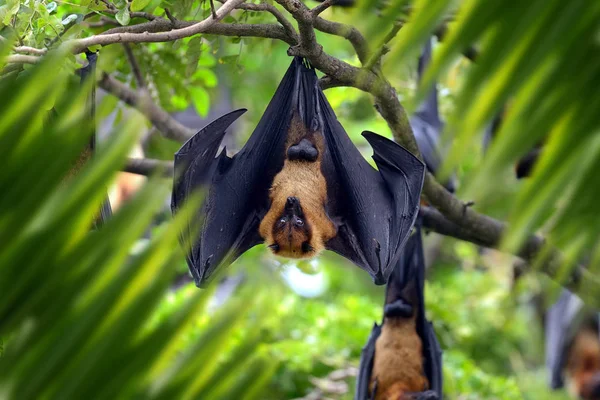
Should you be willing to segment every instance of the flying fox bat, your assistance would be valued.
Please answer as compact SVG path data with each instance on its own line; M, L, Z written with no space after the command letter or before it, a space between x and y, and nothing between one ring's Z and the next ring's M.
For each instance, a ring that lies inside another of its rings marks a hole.
M587 400L600 400L600 316L597 311L586 308L581 300L574 294L565 289L557 301L549 310L546 316L545 326L546 346L546 364L550 373L550 385L552 389L558 389L565 386L572 397Z
M432 326L425 318L423 289L425 268L420 223L417 222L415 233L409 238L402 255L391 276L386 289L386 293L383 320L381 325L375 324L367 343L362 351L355 395L353 400L432 400L442 399L442 373L441 350Z
M424 101L410 119L410 123L418 146L426 166L429 171L435 175L439 168L441 163L441 157L439 147L440 137L444 128L444 124L440 117L438 103L437 88L437 84L434 85ZM431 59L432 45L431 40L429 38L418 61L418 81L420 82L425 70L429 64ZM443 185L451 192L455 192L455 179L452 177Z
M86 100L86 111L89 117L89 124L91 124L91 133L90 142L82 152L70 172L70 176L76 174L87 161L92 157L96 147L96 126L95 113L96 91L96 86L93 82L88 98ZM94 52L86 51L85 55L88 61L87 65L76 71L80 77L80 86L82 87L86 84L88 79L95 79L95 71L98 55ZM93 228L98 229L112 214L111 206L107 196L103 202L98 214L93 223ZM57 111L51 110L55 113Z
M295 57L257 126L242 150L231 158L223 151L215 158L226 130L246 109L236 110L212 122L184 144L175 155L175 176L172 198L172 209L175 214L192 191L203 188L205 195L204 202L198 211L199 229L192 229L192 221L182 233L182 241L193 242L186 259L197 286L205 284L218 267L227 265L253 246L264 242L274 254L294 258L312 257L325 249L338 253L370 273L376 284L386 284L417 216L424 175L424 164L409 152L392 141L371 132L362 133L373 149L378 171L370 166L351 141L336 117L319 86L315 70L300 59Z

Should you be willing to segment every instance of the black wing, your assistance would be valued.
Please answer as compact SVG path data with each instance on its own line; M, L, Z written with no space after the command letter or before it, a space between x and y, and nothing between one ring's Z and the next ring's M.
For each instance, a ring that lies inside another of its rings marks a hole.
M356 383L356 389L354 397L354 400L373 400L369 388L375 353L375 347L377 339L381 333L381 326L375 324L369 336L367 343L362 349L358 373Z
M380 171L375 170L364 158L351 141L339 122L322 92L318 88L323 123L324 127L323 131L327 146L323 161L323 169L328 185L328 212L343 222L338 229L338 235L327 243L327 248L349 259L371 274L376 284L385 284L390 275L413 225L418 212L419 200L424 178L424 164L401 146L379 135L369 132L362 133L374 150L373 157Z
M418 146L428 170L434 175L440 167L442 159L439 148L439 142L444 126L439 114L437 90L437 84L434 82L434 86L428 94L425 100L410 119L410 123ZM426 43L422 53L418 61L418 80L421 81L423 74L431 59L432 46L430 38ZM454 192L455 188L454 177L451 177L444 185L449 191Z
M91 154L95 153L96 143L96 119L95 121L96 86L93 82L87 101L86 108L90 119L91 129L92 131L88 148ZM94 52L86 51L86 57L88 61L88 64L77 71L80 76L80 85L83 86L87 81L88 77L95 78L95 71L98 55ZM102 204L98 215L93 224L94 228L98 228L112 216L112 212L109 199L107 194Z
M192 239L192 245L187 257L188 265L197 286L206 283L219 265L231 263L244 252L262 241L258 233L258 227L269 206L268 192L273 179L283 166L286 137L294 106L297 102L299 89L296 62L289 68L256 128L242 150L230 159L223 151L216 159L215 157L226 130L245 110L237 110L214 121L185 143L175 156L175 179L172 198L172 211L176 212L193 190L205 189L203 204L198 212L199 229L194 229L191 222L183 235L183 242Z
M373 134L366 136L375 149L375 156L380 172L371 167L356 148L339 123L319 86L315 71L300 58L295 58L283 79L262 118L243 149L230 160L223 152L216 160L214 157L224 134L222 121L216 127L211 125L190 139L175 156L176 172L182 174L174 187L172 207L175 212L193 189L202 187L208 192L198 217L203 218L198 237L188 256L188 263L198 286L206 281L218 266L232 261L252 246L262 242L257 229L269 206L268 192L273 179L283 166L288 128L295 110L311 131L322 132L325 140L322 167L328 187L327 211L332 220L341 221L337 237L327 243L327 248L351 260L371 274L377 284L385 284L417 215L419 198L424 176L424 165L408 152L396 144ZM183 237L194 237L190 227Z

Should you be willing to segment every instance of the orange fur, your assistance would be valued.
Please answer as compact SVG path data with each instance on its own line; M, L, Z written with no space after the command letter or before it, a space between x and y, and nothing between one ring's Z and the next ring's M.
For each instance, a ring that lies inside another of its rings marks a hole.
M407 319L403 318L385 318L381 333L376 342L375 357L371 377L370 390L373 391L373 386L377 381L377 391L375 400L402 400L411 398L406 394L425 391L429 384L423 372L422 342L416 331L416 314L412 317Z
M143 185L147 178L144 176L136 174L124 172L118 173L115 181L109 191L109 197L112 210L115 211L119 209L122 205L132 198ZM136 144L128 155L133 158L144 158L144 153L140 144Z
M261 222L259 229L259 233L268 246L277 243L280 247L276 254L281 256L293 258L308 258L316 256L325 248L325 243L337 234L336 227L327 215L324 207L327 201L327 185L321 169L321 157L323 150L323 138L319 132L309 132L298 116L294 115L290 127L286 149L305 138L312 140L319 153L317 160L312 162L286 159L282 170L275 176L270 192L271 207ZM303 230L292 229L290 233L282 231L274 233L274 227L283 213L288 197L294 197L298 199L303 212L307 229ZM304 242L310 243L311 250L307 252L301 251Z
M600 386L600 340L597 332L591 329L584 329L575 336L573 344L570 349L566 367L566 378L568 391L574 397L586 400L598 400L600 397L591 395L594 388Z

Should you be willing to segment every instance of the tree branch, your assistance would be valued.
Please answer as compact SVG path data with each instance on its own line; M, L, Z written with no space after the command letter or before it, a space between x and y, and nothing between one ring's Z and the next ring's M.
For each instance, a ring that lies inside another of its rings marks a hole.
M99 87L112 94L127 104L137 109L144 114L153 125L167 138L181 142L183 142L190 138L196 132L182 125L173 118L164 110L153 102L148 94L145 90L138 92L134 91L108 74L104 73L99 83Z
M258 37L275 39L283 41L291 45L296 44L297 40L289 37L282 26L275 24L229 24L217 23L206 29L203 33L225 36L242 37ZM178 21L174 24L168 20L160 18L150 22L124 27L118 27L107 31L103 34L110 34L128 32L126 33L162 32L177 28L182 28L194 25L197 21Z
M132 72L136 80L138 89L145 89L146 87L145 81L138 63L129 44L124 42L122 45L124 49L127 58L132 70Z
M130 158L122 171L140 175L149 176L159 174L166 178L172 178L174 175L174 167L173 162L153 159Z
M6 57L5 61L7 62L5 63L22 64L35 64L39 62L40 58L36 56L17 54L15 55L11 55Z
M67 41L62 45L70 46L72 53L80 53L84 51L89 47L96 45L101 45L103 46L115 43L136 43L159 42L165 42L172 41L192 36L201 33L205 33L207 29L214 25L223 18L237 6L246 0L228 0L216 11L216 19L212 16L205 19L190 26L185 27L164 32L151 33L146 31L141 33L113 33L96 35L81 39L76 39Z
M335 3L335 0L326 0L321 3L312 9L311 8L311 12L315 17L317 16L330 7Z
M272 14L281 25L284 29L289 38L294 40L297 44L299 40L298 35L292 24L288 21L278 9L272 5L267 3L256 4L250 3L245 3L236 7L239 9L255 11L266 11Z
M368 43L359 30L352 26L341 23L326 20L320 17L316 17L314 20L314 28L322 32L342 37L349 41L353 47L361 63L364 64L369 57L370 51Z
M45 49L40 49L32 47L26 46L18 46L14 48L14 52L16 53L25 54L30 54L38 56L42 56L46 54L47 50Z
M388 44L397 34L402 27L404 23L396 21L393 26L389 33L385 36L381 45L377 47L377 49L363 66L366 69L372 69L375 65L380 63L381 59L385 54L389 52L389 48Z

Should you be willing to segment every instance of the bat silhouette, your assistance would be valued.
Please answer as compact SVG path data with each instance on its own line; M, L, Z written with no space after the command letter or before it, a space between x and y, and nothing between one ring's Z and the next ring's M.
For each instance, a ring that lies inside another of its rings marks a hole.
M219 267L227 265L253 246L265 242L274 254L296 258L313 257L324 249L333 251L350 260L370 274L377 285L386 283L399 258L417 215L424 176L424 164L409 152L392 141L371 132L362 133L373 149L377 170L366 161L344 131L319 86L315 70L300 58L294 58L262 117L244 147L232 157L228 157L225 150L216 156L227 128L244 113L244 109L234 111L212 122L184 144L175 156L175 176L172 198L172 209L175 214L193 191L202 189L205 196L197 215L197 221L191 221L182 233L182 241L191 244L187 257L188 265L198 287L205 284Z

